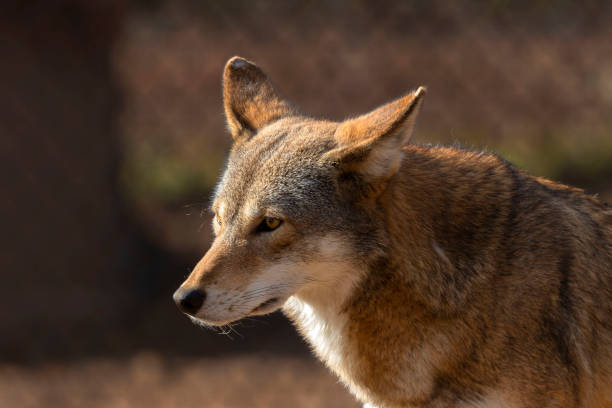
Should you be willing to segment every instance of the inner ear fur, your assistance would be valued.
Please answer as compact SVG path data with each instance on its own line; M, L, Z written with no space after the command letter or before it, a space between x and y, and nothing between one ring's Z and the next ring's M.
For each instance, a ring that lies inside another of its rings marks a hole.
M418 114L425 92L424 86L396 100L382 106L364 115L340 123L335 133L337 147L327 153L324 158L334 163L335 167L344 173L353 173L371 183L384 182L398 170L402 157L402 147L408 143L414 130Z
M294 115L297 113L290 103L280 96L265 73L255 64L241 57L233 57L226 63L223 76L223 86L224 108L228 127L232 136L235 141L250 137L263 127L281 118Z

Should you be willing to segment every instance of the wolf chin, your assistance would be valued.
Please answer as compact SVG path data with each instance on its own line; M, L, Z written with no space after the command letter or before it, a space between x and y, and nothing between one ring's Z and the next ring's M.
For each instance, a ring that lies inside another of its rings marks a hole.
M281 308L311 345L315 353L367 407L612 407L612 209L580 190L529 175L495 155L444 147L408 145L426 91L422 87L365 115L338 122L308 118L280 96L260 67L238 56L228 61L223 74L225 114L233 142L227 167L217 187L212 206L215 241L174 295L178 307L196 321L219 326L248 316L266 314Z

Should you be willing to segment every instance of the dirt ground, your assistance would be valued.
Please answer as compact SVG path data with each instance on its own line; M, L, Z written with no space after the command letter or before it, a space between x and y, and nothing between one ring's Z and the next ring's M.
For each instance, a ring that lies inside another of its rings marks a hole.
M129 407L210 407L289 407L293 408L322 407L356 407L360 406L342 385L316 359L256 355L234 356L229 358L207 359L169 359L153 353L141 353L125 359L99 359L67 363L50 363L35 367L13 366L0 363L0 407L14 408L53 407L112 407L116 408Z

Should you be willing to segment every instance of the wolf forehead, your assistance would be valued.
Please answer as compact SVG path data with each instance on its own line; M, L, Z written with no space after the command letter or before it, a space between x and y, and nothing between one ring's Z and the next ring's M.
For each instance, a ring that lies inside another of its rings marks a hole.
M219 205L223 204L225 218L233 218L246 203L263 211L267 208L274 208L288 215L303 216L303 210L331 205L335 190L333 179L333 164L320 159L324 153L335 147L334 134L338 123L302 118L286 118L278 121L262 129L255 135L232 148L226 169L216 189L212 210L217 210Z

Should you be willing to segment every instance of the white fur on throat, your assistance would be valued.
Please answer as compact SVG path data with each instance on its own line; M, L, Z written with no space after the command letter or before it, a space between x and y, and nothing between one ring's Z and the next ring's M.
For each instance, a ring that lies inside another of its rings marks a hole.
M284 308L293 318L299 326L300 330L309 342L320 359L326 363L331 368L335 370L343 369L344 351L344 331L347 321L347 316L343 313L320 304L315 306L303 300L297 296L291 296L285 304Z
M338 261L345 258L346 252L341 241L327 236L319 245L322 262L318 262L308 265L309 273L315 280L297 293L289 298L283 307L284 311L294 320L303 336L308 340L318 357L345 380L349 380L342 373L348 370L349 363L345 348L344 333L348 318L343 308L363 275L355 266L346 261Z

